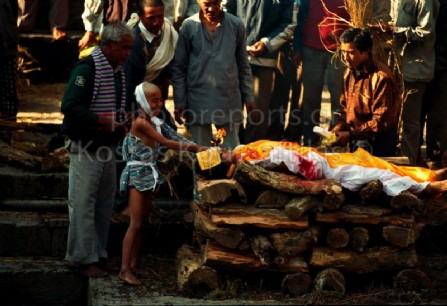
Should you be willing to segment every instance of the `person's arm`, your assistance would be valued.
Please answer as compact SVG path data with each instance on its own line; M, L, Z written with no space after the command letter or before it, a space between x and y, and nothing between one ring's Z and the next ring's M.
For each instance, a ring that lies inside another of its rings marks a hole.
M148 124L146 120L141 119L137 119L134 124L135 124L134 128L136 133L144 134L147 138L151 139L163 146L167 148L182 151L187 151L196 153L207 149L206 147L200 146L194 143L188 142L190 143L175 141L177 140L170 139L159 133L152 125L153 124ZM142 138L143 143L145 138ZM151 144L145 143L147 145Z
M100 31L102 23L104 0L84 0L84 10L82 15L81 15L84 25L85 32L83 36L79 41L78 45L80 50L84 49L86 47L91 43L96 43L97 41L96 37Z
M278 36L280 33L284 32L287 27L293 24L293 20L292 15L293 17L294 0L284 0L280 2L281 4L281 13L276 26L266 35L266 37L261 38L260 42L264 44L269 53L274 52L273 47L271 44L271 40Z
M182 118L187 107L187 72L189 60L189 56L190 48L188 36L189 34L188 27L189 29L189 23L184 23L181 28L175 51L174 57L170 65L171 79L171 83L173 87L173 90L175 109L174 113L176 122L182 125L184 122Z
M90 110L90 105L92 100L94 81L94 64L84 61L75 66L72 72L62 99L61 108L61 112L72 121L87 128L91 128L95 130L102 130L108 132L115 132L124 128L124 123L119 123L114 120L114 118L102 117Z
M250 64L249 64L247 51L246 48L246 39L245 30L242 22L237 24L237 31L236 58L238 70L238 75L239 81L242 100L245 105L247 109L247 113L255 109L255 102L253 91L253 81Z
M61 112L75 122L82 122L88 126L97 126L98 124L99 116L95 113L89 110L93 92L94 76L94 66L86 62L81 62L73 68L64 93L61 104Z
M188 0L173 0L174 12L174 26L177 31L178 31L182 23L185 18L186 13L188 4Z
M399 100L396 94L396 84L392 78L386 77L385 78L379 79L375 87L372 91L372 104L371 106L372 116L371 120L367 121L358 129L353 130L351 131L353 139L364 139L372 137L378 133L385 131L394 126L395 126L397 121L399 108Z
M293 40L293 38L296 27L297 26L298 10L299 1L295 1L294 6L292 18L292 23L287 26L284 30L284 31L278 34L277 36L270 40L270 44L272 48L272 51L275 51L282 47L285 43L294 41Z
M309 0L299 0L299 9L297 19L297 24L293 36L293 47L292 60L297 66L301 64L302 41L302 37L303 27L307 19L309 7Z
M439 6L436 0L429 0L425 1L418 1L419 4L417 4L416 21L414 26L402 27L394 25L391 29L392 29L397 38L401 39L405 41L409 44L416 43L423 43L432 37L435 33L436 26L437 8Z

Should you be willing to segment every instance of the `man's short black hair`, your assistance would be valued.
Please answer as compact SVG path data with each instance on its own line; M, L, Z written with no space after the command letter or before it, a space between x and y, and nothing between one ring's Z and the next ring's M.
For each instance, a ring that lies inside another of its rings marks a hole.
M164 8L164 4L162 0L140 0L139 2L138 9L139 10L137 10L140 15L144 13L144 8L147 7L155 7L160 6Z
M343 43L351 43L351 42L355 43L360 52L369 52L372 48L372 44L373 44L371 35L368 29L364 28L363 29L359 28L348 28L340 37L340 42Z

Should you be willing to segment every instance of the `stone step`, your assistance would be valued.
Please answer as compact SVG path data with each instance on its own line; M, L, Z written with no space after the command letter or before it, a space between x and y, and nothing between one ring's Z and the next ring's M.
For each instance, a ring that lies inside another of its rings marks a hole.
M0 211L0 256L43 256L62 257L65 255L68 224L68 213L57 213L22 211Z
M69 221L66 201L24 200L3 200L3 208L16 209L16 210L0 210L0 256L50 256L62 259L65 255ZM192 239L192 219L189 209L189 202L184 200L179 201L160 199L154 202L159 209L154 210L149 224L145 229L145 244L142 249L143 253L156 250L167 253L174 253L181 244ZM129 222L129 217L116 212L112 214L108 248L110 255L119 255L121 251L122 241Z
M16 172L0 171L0 186L2 186L2 190L0 196L1 199L62 199L67 198L68 186L68 173L53 173L47 174L28 172L24 172L14 171Z
M43 257L38 258L22 257L0 257L0 291L1 303L4 305L86 305L88 279L80 274L70 266L67 262L53 258Z

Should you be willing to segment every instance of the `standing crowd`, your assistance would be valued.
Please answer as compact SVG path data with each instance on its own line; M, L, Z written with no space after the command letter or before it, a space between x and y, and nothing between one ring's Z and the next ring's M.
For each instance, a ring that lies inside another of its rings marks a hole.
M164 181L155 163L162 147L195 152L206 150L210 145L214 129L224 128L227 134L223 146L230 148L264 139L294 141L307 146L317 146L320 140L313 130L320 122L323 87L326 83L330 95L331 115L330 130L337 136L332 146L348 146L351 152L361 147L376 156L406 156L413 167L422 163L421 145L426 134L427 155L441 165L443 153L447 151L447 89L447 0L382 0L372 1L390 18L386 21L371 22L366 29L353 27L344 0L119 0L85 0L82 17L86 32L79 42L80 51L93 46L91 53L74 66L62 100L63 130L67 137L66 147L70 153L69 184L69 203L70 223L66 259L81 265L81 272L92 278L107 274L107 244L109 223L117 187L129 196L130 224L124 240L120 278L129 284L138 285L137 255L141 241L141 230L159 185ZM15 119L18 107L14 71L17 66L17 27L27 31L34 21L27 23L28 9L37 6L37 1L16 1L0 0L0 117ZM395 68L376 59L373 53L373 32L392 35L398 55L398 70L403 80L403 86L397 81ZM50 23L54 40L66 37L67 0L51 1ZM165 107L169 86L173 88L175 110L173 119ZM176 133L176 124L185 124L192 137L192 142ZM122 147L125 163L116 168L117 147ZM167 17L167 7L174 13Z

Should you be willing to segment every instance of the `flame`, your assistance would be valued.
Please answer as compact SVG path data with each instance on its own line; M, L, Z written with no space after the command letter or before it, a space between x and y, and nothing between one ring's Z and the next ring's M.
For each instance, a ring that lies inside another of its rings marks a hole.
M213 146L217 146L222 144L226 135L226 133L225 129L221 128L222 129L218 129L214 140L211 141L211 143Z

